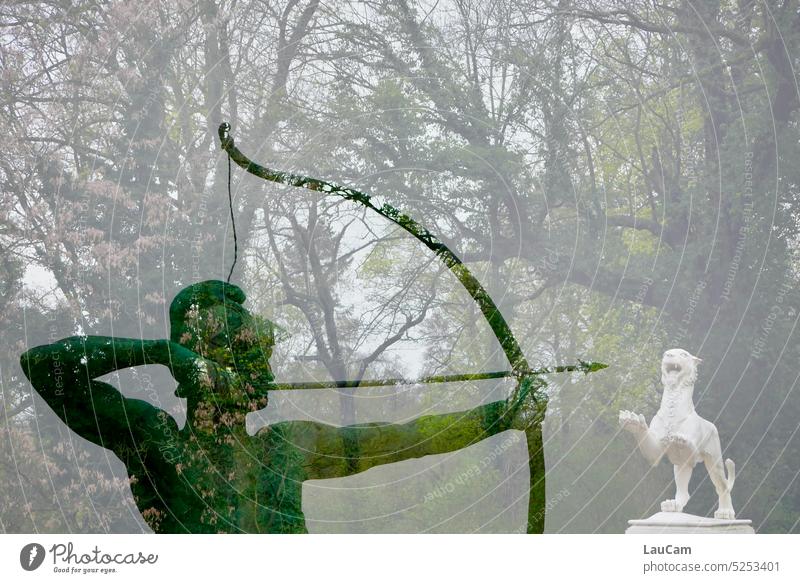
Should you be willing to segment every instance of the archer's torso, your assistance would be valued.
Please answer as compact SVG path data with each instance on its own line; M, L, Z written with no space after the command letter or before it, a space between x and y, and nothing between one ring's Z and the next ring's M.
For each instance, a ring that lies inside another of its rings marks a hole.
M300 443L291 424L278 424L253 436L246 434L244 423L229 425L222 423L210 428L187 423L181 431L168 414L159 410L156 422L136 427L136 447L113 448L127 467L134 499L146 522L156 533L238 533L242 532L305 533L306 528L301 506L302 483L306 478L303 451L308 444Z

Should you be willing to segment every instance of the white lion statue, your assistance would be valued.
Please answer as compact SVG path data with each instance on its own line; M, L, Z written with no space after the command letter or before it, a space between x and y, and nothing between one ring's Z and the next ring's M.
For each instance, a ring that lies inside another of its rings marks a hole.
M694 465L702 461L706 467L719 499L719 505L714 515L718 519L735 519L731 496L735 475L735 464L729 459L723 464L719 435L714 424L700 417L695 411L693 401L694 384L697 378L697 367L701 360L682 349L670 349L664 353L661 366L662 382L664 389L660 408L648 427L644 416L628 411L620 411L619 421L622 428L632 433L637 439L639 450L654 467L665 454L674 467L676 490L675 498L661 502L661 510L667 512L681 512L690 498L688 489Z

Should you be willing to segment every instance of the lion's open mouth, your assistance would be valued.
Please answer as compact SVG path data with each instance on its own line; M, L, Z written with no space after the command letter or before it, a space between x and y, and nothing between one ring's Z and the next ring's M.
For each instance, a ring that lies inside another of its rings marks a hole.
M676 373L681 371L682 369L681 365L677 363L671 362L670 363L666 363L665 368L665 369L667 373L676 372Z

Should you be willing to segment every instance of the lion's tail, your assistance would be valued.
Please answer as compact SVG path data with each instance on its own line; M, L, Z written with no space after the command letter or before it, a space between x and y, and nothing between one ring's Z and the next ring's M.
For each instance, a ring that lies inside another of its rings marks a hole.
M726 459L725 464L727 470L726 487L728 492L731 491L735 481L735 465L732 459Z

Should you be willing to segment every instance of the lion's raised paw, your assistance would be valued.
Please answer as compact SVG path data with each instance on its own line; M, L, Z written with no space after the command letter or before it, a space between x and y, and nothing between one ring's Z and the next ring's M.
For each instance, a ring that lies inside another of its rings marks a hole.
M647 423L643 415L622 409L619 414L619 424L622 429L634 433L639 433L647 431L648 427Z

